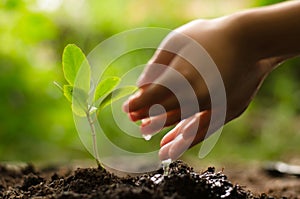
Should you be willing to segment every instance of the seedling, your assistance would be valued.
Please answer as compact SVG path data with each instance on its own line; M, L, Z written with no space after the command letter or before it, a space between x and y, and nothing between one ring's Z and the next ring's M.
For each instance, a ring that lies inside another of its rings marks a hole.
M86 57L79 47L73 44L68 44L65 48L63 52L62 60L63 72L65 78L68 84L62 86L56 82L54 83L63 93L66 98L71 104L71 106L73 113L80 117L85 117L88 122L90 127L93 144L93 151L98 167L102 166L101 165L98 150L96 138L96 129L94 124L97 120L97 116L101 110L113 102L133 93L138 88L135 86L129 86L118 88L116 88L119 84L121 80L118 76L110 76L105 79L100 81L94 90L91 89L91 68L88 61ZM75 84L76 77L79 72L83 77L79 78L78 82Z

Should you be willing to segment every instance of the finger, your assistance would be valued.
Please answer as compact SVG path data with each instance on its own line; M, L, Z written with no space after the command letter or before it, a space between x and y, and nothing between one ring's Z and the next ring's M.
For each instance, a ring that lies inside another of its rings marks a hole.
M162 161L165 160L170 159L169 154L169 150L172 145L172 142L169 142L169 143L161 147L161 149L160 149L158 154L161 161L162 159Z
M160 145L161 147L174 140L180 132L181 128L184 127L185 124L189 122L192 118L188 118L184 120L183 120L180 122L170 131L163 137L160 143Z
M224 125L220 125L217 121L216 123L212 125L209 127L205 128L199 133L197 135L193 141L190 147L192 147L197 144L208 138L210 136L223 126Z
M129 102L137 97L143 93L143 89L140 89L132 95L123 103L122 108L124 112L129 113Z
M167 71L156 80L157 84L153 84L143 88L141 94L132 97L125 103L124 107L127 107L128 111L132 120L134 121L157 115L162 114L161 112L155 112L151 116L149 113L149 108L153 105L158 103L164 107L166 112L168 112L179 107L181 108L182 119L188 117L196 112L200 111L198 99L197 95L199 95L201 100L202 110L206 107L207 109L210 105L210 100L207 94L207 89L205 83L201 84L197 89L199 94L196 94L191 84L195 79L199 79L199 75L196 69L192 66L185 60L179 56L176 56L172 61L171 66L172 70L168 69ZM161 98L157 98L158 95ZM188 109L184 108L188 106Z
M169 65L171 61L175 56L175 54L167 51L165 50L157 50L152 58L150 59L141 75L140 76L137 82L138 87L141 87L146 85L155 81L155 79L159 77L165 70L168 65Z
M202 131L201 130L205 129L209 126L211 117L211 111L209 110L205 110L207 111L203 111L194 115L192 119L187 123L185 125L182 129L181 132L183 134L183 138L186 140L190 139L191 138L195 138L198 133Z
M160 115L165 113L166 112L171 112L175 111L182 114L176 114L176 116L178 116L176 120L178 120L190 116L190 115L186 113L190 113L195 111L192 106L181 107L176 97L172 96L168 96L164 101L158 103L163 108L153 108L154 105L150 107L146 107L137 111L133 112L130 113L130 116L133 121L135 121L143 119ZM172 118L173 120L176 118ZM173 113L172 116L174 116Z
M159 115L152 116L148 116L146 119L142 119L141 130L142 134L152 134L157 132L161 130L165 127L167 127L176 124L185 117L182 114L182 109L177 109L169 111L167 113L163 113ZM133 115L130 115L131 119L134 121L138 120L138 116L135 115L135 112L133 112ZM208 117L208 121L209 123L209 119ZM193 126L195 129L194 125Z
M214 133L221 127L224 125L224 121L220 118L217 118L217 119L208 124L201 126L201 127L198 131L195 137L193 137L193 136L189 138L187 137L188 140L192 138L193 139L191 144L190 147L190 148L206 139L212 135Z
M153 134L160 131L165 127L170 126L180 121L180 110L175 110L153 117L147 118L142 120L141 129L142 134L146 135L151 134Z
M143 119L150 117L156 116L166 113L164 112L169 112L178 109L179 105L177 99L172 96L170 96L158 104L164 108L153 108L153 106L149 107L146 107L134 112L132 112L131 111L130 116L133 121L135 121ZM180 118L180 115L179 116Z
M190 105L195 101L187 99L184 103L180 104L175 95L170 95L163 101L158 103L164 108L157 109L150 107L146 107L134 112L131 112L129 115L132 121L135 121L145 119L145 118L157 116L165 113L166 112L171 112L176 110L176 111L180 110L180 114L176 114L177 118L172 118L169 119L177 121L184 118L187 118L194 114L202 109L205 109L209 107L205 106L195 108L196 104L195 103L195 107ZM173 117L176 116L172 114Z
M193 139L186 140L184 139L183 138L182 134L179 134L174 140L170 146L169 148L168 155L171 160L175 160L179 158L186 150L188 150L192 143Z
M228 122L226 119L224 114L221 109L216 108L214 111L214 117L212 114L212 110L206 110L201 112L194 115L193 119L186 123L184 127L182 127L181 131L181 135L182 133L184 139L187 140L193 139L193 142L190 147L191 147L207 138L214 133L227 122Z
M209 124L209 119L205 119L210 117L210 115L209 111L204 111L200 113L185 120L180 123L162 139L161 144L162 147L159 153L160 157L161 160L170 159L175 160L179 158L183 153L191 147L203 140L206 134ZM205 123L198 129L198 124L201 119L204 120ZM192 134L190 130L193 130ZM184 134L189 133L186 135ZM196 132L195 130L196 127Z
M193 137L189 137L188 139L184 139L182 133L180 133L172 140L166 144L162 146L161 150L159 152L159 156L161 160L172 159L170 160L175 160L179 158L184 152L193 146L204 140L208 127L204 127L199 131L198 132L195 138Z
M188 112L183 115L191 115L199 110L197 95L192 87L190 82L195 81L195 79L199 79L199 75L187 61L177 55L173 60L170 66L165 73L160 76L156 81L157 84L152 84L144 88L140 94L130 98L123 106L126 112L126 108L130 112L135 112L140 111L135 115L141 119L148 115L148 111L147 107L149 107L157 103L162 104L166 109L168 111L175 108L179 106L186 107L192 107L193 112ZM210 103L207 97L201 97L205 100L202 104L206 106ZM208 89L201 89L205 91ZM206 93L201 92L205 95ZM171 69L173 68L177 70Z
M152 84L144 88L140 89L136 94L130 97L129 98L123 105L123 110L128 113L129 112L136 112L140 110L141 109L145 109L145 111L148 111L149 107L150 107L155 104L159 103L170 96L172 94L171 93L168 89L163 86L156 84Z
M179 124L163 138L161 142L161 146L163 147L167 145L168 147L164 148L163 152L163 158L168 157L174 160L180 157L186 150L199 143L205 139L214 132L218 130L223 124L222 123L223 120L219 117L210 124L211 116L211 111L207 110L196 114L189 118Z
M194 144L194 140L200 141L200 136L198 136L198 133L202 134L202 131L206 133L209 123L210 115L210 111L203 111L201 112L196 114L187 119L182 121L171 131L169 133L165 135L161 141L161 146L163 149L161 153L162 158L170 158L174 160L180 157L188 148ZM201 125L199 125L200 120L202 121ZM163 146L169 146L167 147L163 148L165 147Z

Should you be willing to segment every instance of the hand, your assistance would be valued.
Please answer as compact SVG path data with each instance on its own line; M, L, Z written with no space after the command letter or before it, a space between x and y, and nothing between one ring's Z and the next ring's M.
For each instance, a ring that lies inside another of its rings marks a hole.
M152 134L158 131L163 127L177 124L174 129L167 133L161 142L161 147L159 155L162 160L171 158L173 160L177 159L186 149L200 142L206 137L207 131L210 126L212 131L215 131L226 123L239 116L247 107L259 88L264 79L276 65L287 58L287 56L283 56L260 59L256 54L248 50L241 34L238 34L234 19L230 17L225 17L212 20L197 20L181 27L167 37L147 65L138 82L140 89L135 95L130 97L128 101L124 103L123 107L124 111L128 112L129 116L133 121L142 120L141 129L143 135ZM227 100L225 103L226 109L226 116L224 120L218 110L224 108L224 101L219 102L216 107L212 107L209 90L213 89L213 92L219 92L219 84L207 85L205 80L212 82L217 82L220 74L225 88ZM193 48L186 48L195 42L206 50L203 52L193 51ZM161 105L164 109L151 109L156 104ZM199 67L204 69L205 73L205 77L199 72ZM193 64L186 60L186 56L195 61ZM213 120L210 119L213 112L218 116ZM208 60L212 59L213 62L203 62L203 59ZM198 108L189 108L196 104ZM186 39L185 35L194 40ZM216 65L218 71L213 70ZM198 57L204 58L199 61Z

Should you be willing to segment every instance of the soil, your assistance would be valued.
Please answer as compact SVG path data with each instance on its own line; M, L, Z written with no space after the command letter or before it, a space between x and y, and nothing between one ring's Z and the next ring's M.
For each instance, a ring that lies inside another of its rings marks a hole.
M166 198L170 199L189 198L199 198L216 199L214 198L235 199L245 198L258 199L289 198L298 198L297 192L293 193L287 197L281 194L284 192L270 192L268 194L258 194L248 191L247 188L231 183L223 172L218 172L212 167L201 173L197 173L190 167L181 161L172 162L169 169L168 175L164 175L162 169L149 173L138 176L118 177L102 168L80 168L73 170L62 168L48 168L38 170L29 164L23 167L14 167L6 165L0 165L0 198L6 199L15 198L51 198L55 199L62 198L120 198L131 198L129 199L141 198L145 199L149 198Z

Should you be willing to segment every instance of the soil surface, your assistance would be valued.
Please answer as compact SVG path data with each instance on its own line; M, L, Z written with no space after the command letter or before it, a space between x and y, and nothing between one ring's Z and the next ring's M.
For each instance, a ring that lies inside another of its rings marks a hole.
M81 168L74 170L59 168L50 168L37 170L31 164L21 167L17 167L5 165L0 165L0 198L6 199L11 198L73 198L127 198L133 199L138 198L166 198L170 199L174 198L198 198L213 199L217 198L234 199L244 198L259 199L288 198L298 198L297 193L300 193L299 187L297 192L292 193L287 197L284 196L285 192L270 192L268 194L259 194L248 191L247 188L231 183L223 172L216 172L214 168L210 167L205 172L197 173L192 168L180 161L171 163L168 174L164 175L162 169L156 171L151 173L133 177L118 177L108 172L102 168Z
M225 168L226 174L232 183L239 183L242 187L246 187L254 193L261 193L265 192L269 195L276 196L275 198L287 198L300 199L300 175L290 175L283 173L281 173L277 170L271 170L264 165L258 164L248 164L247 166L243 165L231 165L229 170ZM294 165L299 165L299 161Z

